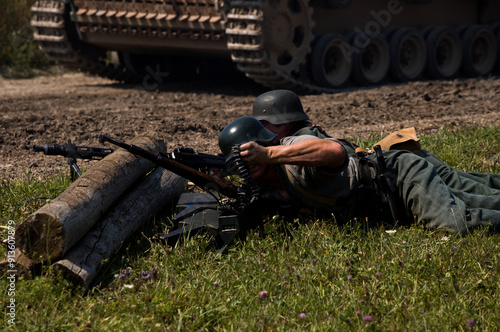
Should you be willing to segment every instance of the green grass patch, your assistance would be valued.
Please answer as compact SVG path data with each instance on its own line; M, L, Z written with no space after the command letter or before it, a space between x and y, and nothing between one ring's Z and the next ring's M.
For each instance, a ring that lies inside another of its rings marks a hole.
M39 50L38 44L33 37L33 29L31 26L31 16L30 9L35 0L18 0L14 1L8 0L0 0L0 11L2 18L0 21L0 74L5 77L10 78L26 78L34 76L36 69L48 69L49 62L44 53Z
M335 219L309 220L296 219L293 223L285 223L280 217L270 217L263 230L251 232L245 241L235 243L224 256L213 251L209 237L200 236L186 240L170 250L152 238L154 234L162 232L167 219L154 219L135 236L125 243L104 266L93 287L87 292L73 288L45 266L34 280L19 279L15 284L15 296L8 296L8 276L1 276L0 283L3 290L0 318L2 325L8 325L8 301L14 297L16 305L14 330L59 330L140 331L147 330L170 331L291 331L314 330L322 331L367 330L379 331L432 330L467 330L498 331L500 324L499 304L500 296L500 234L492 234L483 229L463 237L423 229L418 225L388 230L356 220L340 224ZM422 138L423 148L430 150L452 165L465 170L499 172L498 159L500 126L453 130L443 129ZM3 181L0 187L2 226L12 219L16 224L51 197L57 196L69 183L67 174L42 181L28 175L24 180ZM371 146L378 138L363 140L364 146Z

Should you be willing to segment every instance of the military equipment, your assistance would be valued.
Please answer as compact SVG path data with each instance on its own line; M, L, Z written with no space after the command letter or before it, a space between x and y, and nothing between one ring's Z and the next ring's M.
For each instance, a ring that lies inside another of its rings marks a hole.
M395 225L406 223L410 218L403 207L402 203L398 194L397 185L397 180L396 175L390 172L387 168L381 146L377 144L373 148L376 158L376 162L366 158L367 153L360 150L357 153L359 160L361 175L361 184L358 191L365 209L370 212L380 215L387 215L389 211L393 220ZM386 207L382 206L386 203Z
M114 151L113 149L73 145L70 140L69 140L67 145L50 144L40 145L34 145L32 149L36 152L42 152L46 155L59 155L67 157L73 180L77 178L82 174L75 160L80 159L99 160L103 158ZM225 159L222 155L216 155L201 153L191 148L180 147L175 149L170 153L166 154L167 158L174 160L178 162L195 168L199 170L203 170L211 168L221 169L223 174L226 166Z
M140 81L146 89L153 89L165 80L173 80L176 72L181 76L187 72L214 67L215 62L221 62L224 67L215 72L221 73L235 67L249 78L269 88L314 91L330 91L345 86L368 85L418 80L422 77L434 79L449 79L460 75L469 77L486 76L494 69L499 46L497 37L500 32L500 1L486 0L310 0L198 0L194 1L154 0L37 0L32 8L34 36L49 59L70 68L121 81Z
M256 118L260 121L265 120L272 124L277 125L287 123L309 120L309 116L304 112L302 104L297 94L289 90L273 90L260 95L255 99L253 106L253 112L252 116Z
M37 145L33 145L33 151L38 152L42 152L46 155L58 155L66 157L70 170L71 177L73 181L77 178L81 176L81 171L77 163L77 159L99 160L113 152L113 149L82 146L78 146L71 143L71 140L68 140L68 144L64 145L53 144Z
M219 146L228 163L234 157L233 146L253 141L263 143L270 143L277 135L266 129L256 118L245 116L234 120L222 130L219 136Z
M191 193L180 201L178 207L178 214L172 219L177 225L177 229L161 236L161 239L170 244L179 239L181 235L192 234L202 230L214 235L220 252L225 251L230 243L238 236L244 236L249 228L258 227L262 222L262 214L266 209L269 199L262 195L251 178L237 151L234 158L236 166L233 170L240 176L241 184L236 185L223 178L209 172L209 168L215 164L210 163L206 164L192 158L187 165L180 161L176 161L171 154L156 154L131 144L120 141L104 134L99 134L100 143L108 142L124 149L138 156L145 158L166 169L189 180L206 192L205 194ZM217 156L209 159L226 161L224 156ZM221 195L227 196L228 200L222 201ZM276 203L268 205L276 209Z

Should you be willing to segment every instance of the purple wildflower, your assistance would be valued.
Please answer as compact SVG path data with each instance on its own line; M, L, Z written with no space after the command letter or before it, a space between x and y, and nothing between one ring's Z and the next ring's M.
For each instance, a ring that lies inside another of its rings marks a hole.
M367 315L369 316L364 316L363 319L364 322L371 322L373 320L371 316Z
M259 297L262 298L267 298L269 296L268 291L264 290L259 292Z
M455 269L459 269L459 266L455 265L453 265L454 270Z
M123 280L121 279L125 278L125 274L121 274L118 276L118 280Z
M306 314L304 313L300 313L299 318L304 319L306 318Z
M351 322L350 318L346 318L345 321L346 323L350 323Z
M143 273L142 278L144 280L146 280L151 278L151 275L149 274L144 275Z
M474 319L470 319L466 321L468 322L465 324L469 327L475 326L475 322Z
M347 277L348 280L351 280L352 279L352 275L349 274Z
M362 314L361 311L356 311L356 315L359 316L363 315Z
M380 272L376 272L375 275L377 277L381 277L382 275L382 273Z
M215 285L213 286L219 286L219 284L216 280L213 284Z
M131 269L124 269L123 274L128 275L131 273Z
M431 133L433 133L437 132L437 129L431 129Z

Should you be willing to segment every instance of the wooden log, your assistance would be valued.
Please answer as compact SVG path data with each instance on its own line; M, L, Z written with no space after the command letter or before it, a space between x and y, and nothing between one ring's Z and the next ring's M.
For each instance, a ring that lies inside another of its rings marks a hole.
M36 263L59 259L79 240L83 237L125 190L154 167L152 162L134 155L120 148L100 161L87 171L56 198L29 216L26 220L19 224L16 230L16 244L22 252ZM131 140L133 144L156 153L166 151L165 145L152 131Z
M60 260L51 265L54 269L61 272L62 276L76 285L87 289L96 276L103 260L110 257L120 246L122 242L135 233L150 217L176 200L185 189L187 181L183 178L169 171L159 168L150 174L122 199L112 206L102 219Z
M9 250L7 256L7 257L0 261L0 275L2 276L6 275L8 276L15 275L17 279L17 277L22 276L27 279L31 279L33 276L32 272L33 266L33 262L27 257L17 248L13 251L13 255Z

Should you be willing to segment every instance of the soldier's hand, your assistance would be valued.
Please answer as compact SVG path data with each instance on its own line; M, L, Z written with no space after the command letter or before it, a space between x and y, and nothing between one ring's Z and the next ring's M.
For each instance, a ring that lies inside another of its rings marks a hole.
M262 146L255 142L247 142L249 143L242 144L239 148L242 159L246 164L251 165L264 165L269 163L268 153L266 148Z

